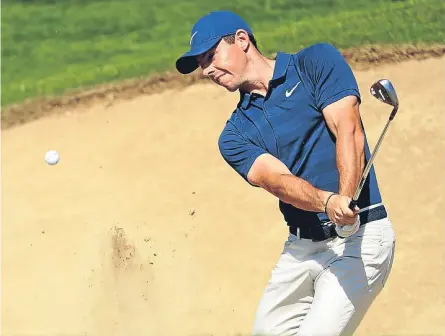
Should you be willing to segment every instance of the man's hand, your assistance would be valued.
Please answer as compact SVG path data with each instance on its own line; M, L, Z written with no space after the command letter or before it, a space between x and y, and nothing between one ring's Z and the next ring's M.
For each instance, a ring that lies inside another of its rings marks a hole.
M360 209L356 206L353 212L349 207L349 205L352 199L346 196L335 194L329 198L326 207L326 211L328 216L331 221L341 226L346 225L352 225L356 223L359 210Z

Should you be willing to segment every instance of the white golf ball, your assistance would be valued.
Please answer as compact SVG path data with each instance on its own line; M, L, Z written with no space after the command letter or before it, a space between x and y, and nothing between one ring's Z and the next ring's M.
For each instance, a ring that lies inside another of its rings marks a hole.
M45 155L45 161L50 165L54 165L58 163L60 159L59 153L58 152L54 150L49 150Z

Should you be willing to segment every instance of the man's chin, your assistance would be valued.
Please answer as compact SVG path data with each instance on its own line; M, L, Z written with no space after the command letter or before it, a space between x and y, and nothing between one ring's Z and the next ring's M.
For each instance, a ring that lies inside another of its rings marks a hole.
M234 92L238 90L238 86L232 85L224 85L220 84L220 86L224 87L227 91L232 92Z

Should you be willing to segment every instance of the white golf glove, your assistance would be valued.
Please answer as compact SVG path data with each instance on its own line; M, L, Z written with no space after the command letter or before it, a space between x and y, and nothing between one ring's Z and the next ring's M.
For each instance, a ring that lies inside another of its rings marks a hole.
M357 219L355 223L351 225L347 225L341 226L337 224L335 229L340 238L346 238L354 234L359 230L360 224L360 216L357 216Z

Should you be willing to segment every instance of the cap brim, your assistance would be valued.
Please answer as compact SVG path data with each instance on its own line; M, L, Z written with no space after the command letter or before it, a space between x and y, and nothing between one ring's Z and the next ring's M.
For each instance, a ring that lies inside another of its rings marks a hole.
M214 39L207 41L197 46L191 50L180 57L176 62L176 67L179 72L183 74L188 74L192 72L198 68L198 63L195 57L206 52L212 48L218 43L221 38L219 37Z

